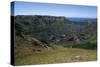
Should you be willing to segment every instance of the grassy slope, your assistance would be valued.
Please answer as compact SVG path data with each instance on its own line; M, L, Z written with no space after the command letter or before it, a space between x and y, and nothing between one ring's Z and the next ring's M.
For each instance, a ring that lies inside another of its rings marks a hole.
M97 59L97 55L96 50L88 50L84 49L72 48L62 48L64 49L60 48L62 49L58 48L60 49L55 49L53 50L51 49L47 51L48 50L46 50L39 52L34 52L26 56L22 56L22 53L20 56L19 54L17 58L16 56L15 64L17 65L21 65L34 64L45 64L50 63L48 64L55 63L63 63L67 62L82 61L95 61ZM79 56L81 57L79 60L74 57Z

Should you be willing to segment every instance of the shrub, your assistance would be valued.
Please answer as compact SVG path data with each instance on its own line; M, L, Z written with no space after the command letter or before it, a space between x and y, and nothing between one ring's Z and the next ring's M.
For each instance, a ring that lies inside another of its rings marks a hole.
M74 48L78 48L91 49L97 49L97 43L95 42L88 41L86 42L75 45L71 46Z

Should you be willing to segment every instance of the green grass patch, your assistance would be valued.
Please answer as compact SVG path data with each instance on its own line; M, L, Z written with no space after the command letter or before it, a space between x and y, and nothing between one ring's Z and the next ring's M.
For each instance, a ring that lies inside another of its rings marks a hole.
M15 59L15 63L16 65L20 65L35 64L44 64L59 63L73 62L77 62L78 61L78 62L85 61L93 61L97 60L97 51L95 50L88 50L84 49L72 48L64 48L60 49L54 49L56 50L51 49L47 51L48 50L46 50L39 52L31 52L31 54L28 54L24 56L22 56L23 53L18 56L17 55L19 54L16 54L17 57ZM77 60L75 57L77 56L81 56L79 57L82 58Z

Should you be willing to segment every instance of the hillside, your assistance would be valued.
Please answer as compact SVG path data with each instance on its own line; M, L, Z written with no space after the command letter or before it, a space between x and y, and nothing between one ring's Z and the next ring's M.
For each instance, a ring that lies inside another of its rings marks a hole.
M93 20L87 19L89 20L84 20L76 22L72 21L69 19L65 17L61 16L50 16L32 15L18 15L16 16L11 16L14 17L14 21L15 29L14 27L15 39L15 47L14 45L15 51L15 59L17 59L15 64L19 65L20 64L24 64L24 61L30 60L32 59L27 57L30 57L37 58L37 60L32 62L29 62L29 64L36 63L42 63L38 61L38 58L42 58L46 56L44 55L51 55L49 56L56 55L55 52L56 50L58 54L62 54L63 48L65 52L69 50L70 51L64 54L64 55L75 50L79 49L79 51L80 53L82 49L84 53L83 59L79 61L89 60L93 60L96 59L96 52L95 54L97 47L97 19L91 19ZM86 57L87 55L89 53L86 51L90 51L91 53L91 54L88 55L90 58L91 59L86 59L85 55ZM24 57L26 57L29 59L25 60L21 59ZM37 57L37 54L41 54L42 55L41 57ZM71 60L74 58L69 58L72 59L68 61L72 62L75 60ZM51 60L44 60L49 61L46 63L50 63ZM60 63L62 61L65 62L65 60L59 60ZM79 53L73 52L75 53L80 55L81 57L81 54ZM93 51L93 57L91 57L92 54L92 51ZM42 59L41 61L44 63L45 63ZM68 56L67 56L68 58L70 57ZM88 49L93 49L91 50ZM63 56L62 58L64 58ZM49 59L51 58L47 58Z
M58 41L59 42L63 42L72 41L72 42L76 40L78 43L78 41L87 39L92 36L96 36L96 27L97 25L96 20L86 20L79 22L81 23L76 24L72 21L71 21L65 17L48 16L32 15L34 16L30 15L17 15L19 16L15 16L15 34L19 36L27 35L31 35L30 36L40 40L43 40L47 42L54 42ZM79 24L82 23L86 23L82 25Z

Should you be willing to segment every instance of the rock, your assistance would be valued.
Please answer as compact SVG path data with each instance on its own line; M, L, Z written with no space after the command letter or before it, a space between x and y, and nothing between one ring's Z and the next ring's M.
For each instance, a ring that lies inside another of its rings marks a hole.
M75 56L75 60L77 61L81 60L81 56Z
M36 38L29 36L25 35L27 36L24 35L24 39L25 39L29 42L30 42L33 47L44 48L49 48L48 45L49 44L45 41L36 39ZM33 49L33 51L34 51L34 50Z

